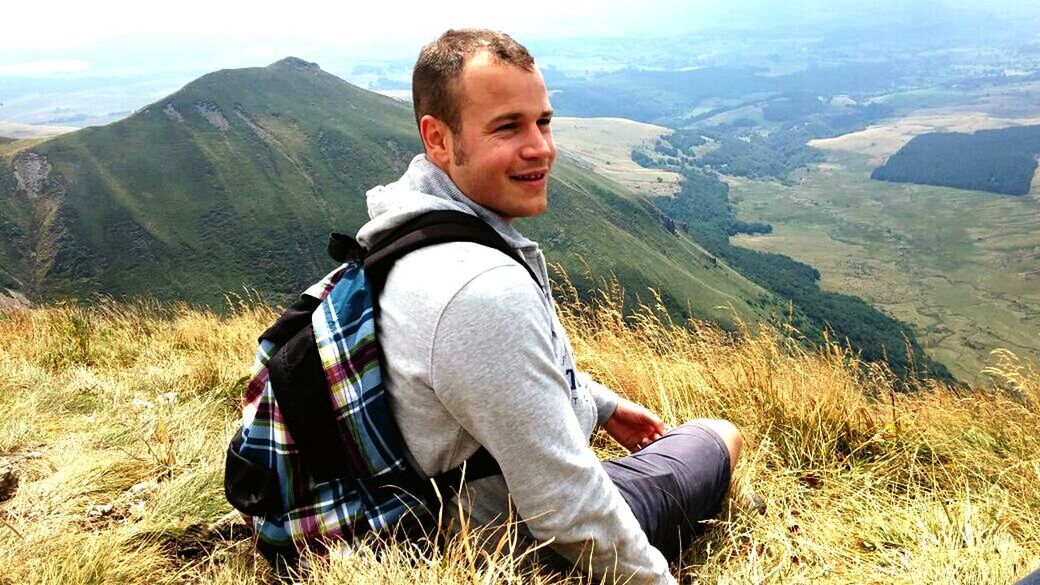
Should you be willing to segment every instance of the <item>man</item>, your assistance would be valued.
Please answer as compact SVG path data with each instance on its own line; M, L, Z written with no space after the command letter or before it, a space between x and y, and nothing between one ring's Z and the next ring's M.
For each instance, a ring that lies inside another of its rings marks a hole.
M368 247L405 221L434 210L458 210L481 217L515 248L541 282L502 252L471 243L446 243L418 250L398 261L386 281L380 301L380 334L385 353L387 385L396 419L413 462L430 475L459 466L483 445L497 461L503 474L468 483L460 505L474 523L503 522L514 512L524 520L521 532L547 542L561 558L613 579L641 583L673 583L666 561L679 553L679 538L688 536L692 523L717 512L742 445L739 431L727 421L694 421L670 432L656 415L575 371L571 348L553 308L544 255L512 225L515 219L538 215L546 209L549 176L556 154L550 126L553 113L544 81L527 50L504 34L481 30L449 31L422 49L413 74L414 111L426 154L415 157L400 181L368 192L370 219L357 236ZM598 424L635 455L601 464L587 443Z

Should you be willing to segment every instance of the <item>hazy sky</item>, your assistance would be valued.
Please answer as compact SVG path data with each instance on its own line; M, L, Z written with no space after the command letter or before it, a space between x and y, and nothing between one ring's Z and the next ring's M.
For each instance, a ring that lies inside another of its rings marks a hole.
M1038 0L876 0L871 2L835 0L565 0L525 0L517 2L406 0L355 2L181 0L161 3L123 0L51 0L47 2L6 2L2 12L5 25L0 40L0 76L90 73L120 60L149 62L160 54L172 64L180 47L182 62L194 61L207 54L220 55L221 62L198 64L207 68L262 64L287 54L315 59L332 51L347 51L368 57L402 57L416 54L419 46L449 27L478 26L504 30L523 42L587 36L661 36L697 30L773 26L803 26L809 32L819 22L860 22L886 17L925 22L934 18L983 16L1019 20L1040 14ZM200 48L220 45L224 51L207 53Z
M322 2L182 0L149 7L140 1L108 0L93 2L61 0L48 2L45 21L40 19L40 6L32 2L17 2L3 8L5 22L38 22L40 26L4 26L0 47L9 48L80 46L129 35L191 36L252 38L261 37L345 46L360 46L407 41L419 42L451 27L475 26L500 28L518 36L569 36L684 28L666 15L689 11L689 0L651 0L641 3L624 0L525 0L514 4L472 0L455 1Z

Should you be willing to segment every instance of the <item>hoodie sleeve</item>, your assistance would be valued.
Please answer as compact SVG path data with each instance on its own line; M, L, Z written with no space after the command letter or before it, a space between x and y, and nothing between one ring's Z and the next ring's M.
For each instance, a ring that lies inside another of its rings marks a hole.
M661 553L650 544L634 516L587 443L572 407L569 385L555 364L550 318L530 277L518 266L501 266L482 273L463 286L442 310L434 335L429 376L437 396L462 427L497 459L516 507L532 534L541 541L553 539L553 549L578 565L591 566L594 575L640 584L669 584L675 582Z
M619 397L614 391L599 383L593 380L590 375L584 372L578 372L579 379L589 390L595 402L597 410L597 424L601 426L609 420L613 414L619 402Z

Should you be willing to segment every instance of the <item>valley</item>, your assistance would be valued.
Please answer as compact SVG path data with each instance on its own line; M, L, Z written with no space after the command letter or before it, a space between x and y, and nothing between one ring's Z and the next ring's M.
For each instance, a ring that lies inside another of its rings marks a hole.
M993 363L992 350L1010 349L1027 364L1040 364L1040 178L1034 176L1030 196L1018 197L933 186L888 183L869 179L872 170L913 136L938 129L969 131L984 128L997 128L1034 122L1036 114L1010 120L980 110L977 104L966 112L964 107L925 110L854 133L809 143L825 152L826 160L793 174L791 184L727 177L741 219L767 222L775 228L771 234L734 236L734 243L751 249L783 253L819 268L822 288L858 295L901 320L914 324L928 350L962 380L984 382L983 369Z
M784 254L818 269L822 290L858 296L897 319L913 325L926 352L949 369L956 378L970 383L988 383L983 370L994 363L993 350L1009 349L1027 366L1040 364L1040 171L1034 177L1029 195L1021 197L925 185L891 183L870 179L872 171L916 136L934 132L970 132L1036 124L1040 119L1040 108L1029 107L1039 84L1024 82L990 92L946 92L941 107L905 110L860 130L807 142L820 153L820 161L794 170L783 178L722 175L738 219L748 225L770 224L773 233L731 235L732 244L754 250ZM681 176L677 168L647 168L625 159L627 149L652 151L658 139L675 131L622 119L560 119L554 127L561 150L598 173L607 173L621 184L657 197L677 193ZM879 97L878 102L934 103L936 95L895 95ZM694 162L719 147L711 140L692 149Z
M561 155L550 186L550 212L523 225L582 294L616 279L630 306L650 299L652 288L672 315L712 319L727 327L785 320L811 343L820 343L827 329L902 373L918 365L899 357L906 335L916 356L933 355L962 381L981 381L992 350L1005 347L1034 364L1040 355L1038 179L1018 202L990 193L870 180L871 173L916 137L936 132L968 132L1040 124L1040 55L1022 38L993 31L967 39L952 30L911 38L897 25L815 40L796 35L737 40L724 35L680 36L650 43L636 41L542 45L537 51L557 115L552 124ZM323 242L330 229L353 231L364 221L363 192L372 185L392 181L418 148L407 104L353 86L308 62L290 58L264 68L226 69L204 76L148 106L96 105L97 116L68 124L113 123L48 138L69 128L0 127L18 140L0 139L0 284L10 303L96 294L138 295L218 306L243 286L275 304L289 299L324 265ZM331 63L371 90L408 97L410 58ZM74 93L93 82L85 79L5 86L8 115L32 101L27 91L63 87ZM57 122L64 112L44 99L34 123ZM133 87L158 89L159 73Z

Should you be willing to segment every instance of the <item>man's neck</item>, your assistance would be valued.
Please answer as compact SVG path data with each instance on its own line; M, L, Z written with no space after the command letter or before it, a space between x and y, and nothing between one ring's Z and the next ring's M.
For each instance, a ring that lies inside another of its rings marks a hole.
M496 215L498 217L506 224L512 225L516 218L504 216L495 210L489 208L476 202L470 195L464 192L452 176L449 170L438 164L427 155L424 153L424 157L427 162L439 169L450 179L460 193L465 196L470 203L481 207Z

